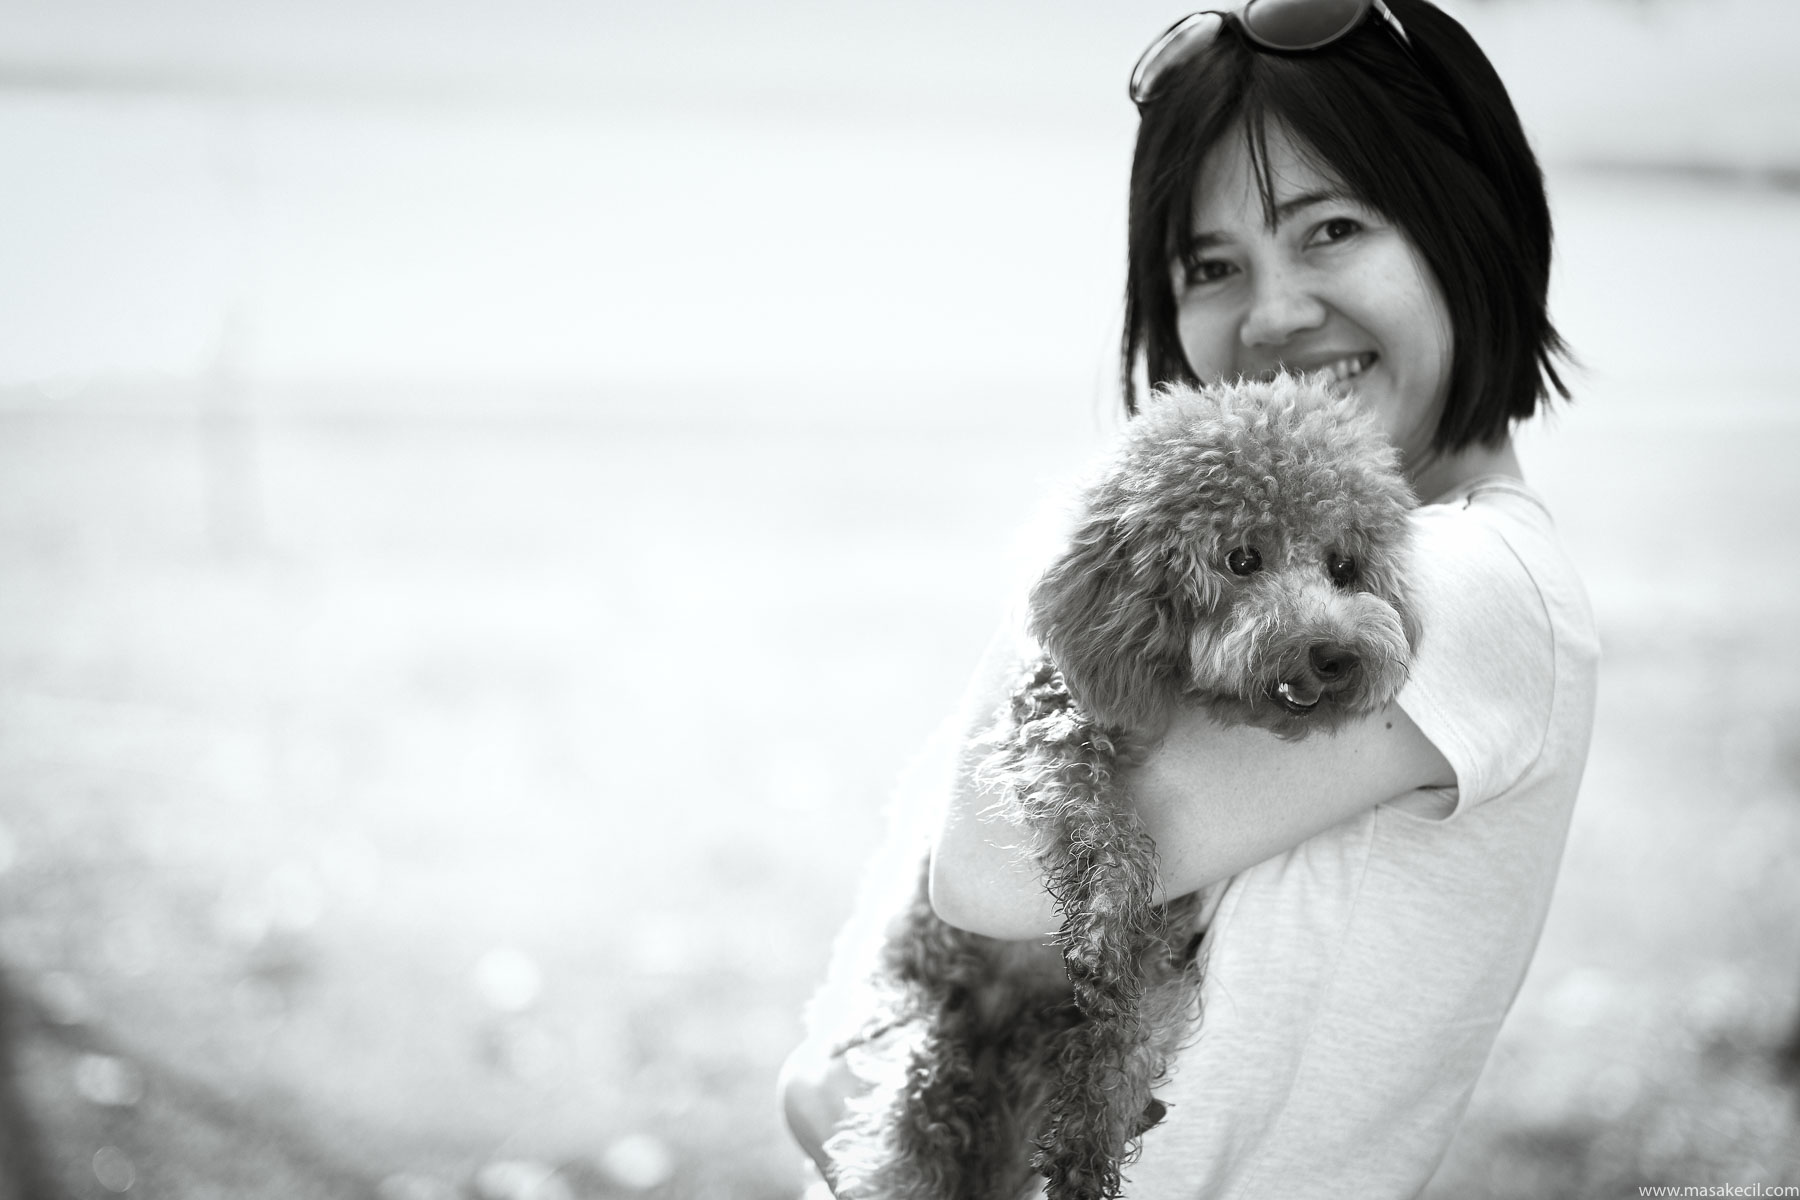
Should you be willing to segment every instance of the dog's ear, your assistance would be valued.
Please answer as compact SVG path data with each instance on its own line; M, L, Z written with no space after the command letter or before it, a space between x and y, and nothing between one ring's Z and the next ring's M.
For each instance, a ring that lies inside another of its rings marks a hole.
M1377 539L1382 551L1364 558L1364 582L1369 590L1389 604L1400 619L1409 651L1417 652L1423 633L1408 583L1413 555L1412 534L1407 514L1408 507L1396 507L1392 518L1377 528Z
M1423 629L1409 597L1403 589L1395 598L1393 605L1401 621L1409 651L1416 654L1423 636Z
M1198 603L1191 586L1193 567L1176 547L1147 545L1115 520L1095 517L1083 523L1068 548L1043 575L1030 595L1030 631L1063 674L1076 701L1099 723L1143 730L1156 728L1179 697L1186 679L1189 635L1198 618Z

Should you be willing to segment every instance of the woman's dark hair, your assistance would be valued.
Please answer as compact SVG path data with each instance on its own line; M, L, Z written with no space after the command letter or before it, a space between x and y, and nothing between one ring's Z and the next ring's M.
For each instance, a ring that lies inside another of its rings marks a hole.
M1150 385L1194 379L1179 342L1170 263L1187 237L1203 159L1224 136L1245 136L1266 213L1275 209L1265 141L1270 123L1286 130L1319 167L1336 176L1352 195L1392 220L1415 244L1445 297L1454 341L1448 397L1432 446L1450 451L1503 439L1512 421L1531 416L1552 391L1568 398L1554 361L1568 354L1547 313L1552 228L1541 172L1501 81L1467 31L1425 0L1386 0L1410 36L1408 47L1376 16L1327 49L1291 54L1260 51L1230 27L1192 60L1172 70L1141 116L1130 185L1127 286L1121 366L1126 410L1135 413L1139 360Z

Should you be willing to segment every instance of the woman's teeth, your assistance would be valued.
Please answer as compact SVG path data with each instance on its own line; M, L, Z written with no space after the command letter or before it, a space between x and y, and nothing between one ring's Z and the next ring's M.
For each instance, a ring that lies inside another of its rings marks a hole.
M1346 357L1318 368L1322 372L1330 374L1334 381L1341 383L1359 375L1373 363L1375 357L1372 353Z
M1327 375L1333 383L1341 383L1359 376L1377 361L1379 355L1374 352L1366 352L1307 368L1300 368L1282 364L1265 370L1253 378L1263 382L1272 381L1284 374Z

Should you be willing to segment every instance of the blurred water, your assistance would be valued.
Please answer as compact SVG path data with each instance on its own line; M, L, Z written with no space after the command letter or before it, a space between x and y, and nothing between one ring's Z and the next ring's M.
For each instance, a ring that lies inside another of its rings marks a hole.
M1113 285L1121 147L1052 138L898 126L870 145L829 117L803 122L552 117L271 108L224 113L205 103L0 95L0 149L23 182L1 198L4 319L17 333L0 356L0 378L80 380L108 370L203 375L220 354L260 380L582 385L604 389L674 383L738 390L863 378L918 387L929 407L933 381L1090 380L1107 344Z

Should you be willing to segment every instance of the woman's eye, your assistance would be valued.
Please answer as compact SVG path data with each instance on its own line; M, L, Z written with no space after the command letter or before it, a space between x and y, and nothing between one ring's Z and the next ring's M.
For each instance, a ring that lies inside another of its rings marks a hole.
M1232 270L1231 264L1220 259L1201 259L1194 257L1184 257L1182 261L1182 275L1184 286L1193 287L1215 282L1228 276Z
M1232 550L1227 557L1227 566L1235 575L1248 576L1261 569L1262 564L1259 552L1255 547L1243 546Z
M1335 552L1327 556L1326 565L1327 572L1333 583L1341 587L1348 587L1355 583L1358 576L1358 566L1355 559L1347 555Z
M1324 242L1340 242L1361 231L1364 227L1362 223L1350 217L1337 217L1324 222L1318 229L1317 240Z

